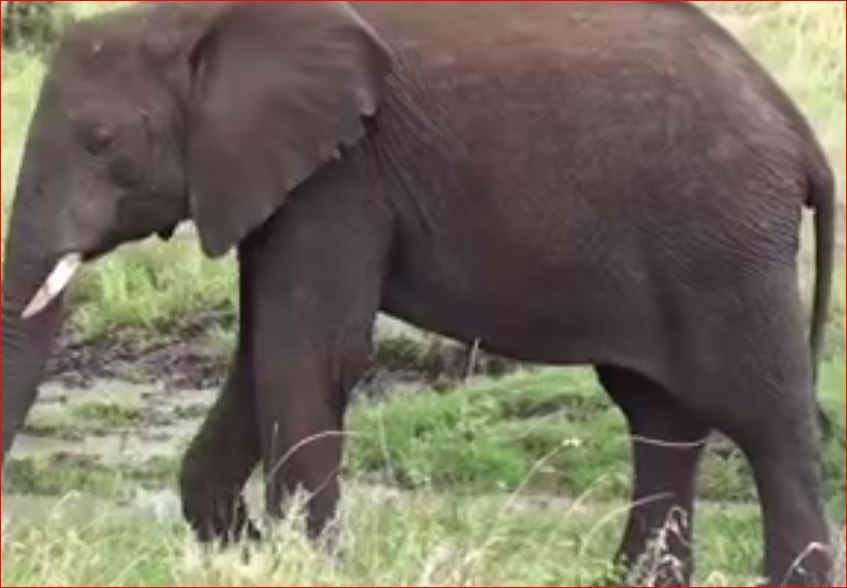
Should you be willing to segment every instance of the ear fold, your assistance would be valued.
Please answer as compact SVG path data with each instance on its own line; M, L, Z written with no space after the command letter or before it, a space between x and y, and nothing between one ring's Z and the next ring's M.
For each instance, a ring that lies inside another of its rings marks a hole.
M363 118L376 114L384 79L390 68L389 54L370 27L345 3L328 2L260 3L233 3L230 9L217 15L195 47L191 56L193 77L190 90L187 159L190 206L206 255L222 256L274 213L291 191L337 155L340 147L352 146L366 134Z

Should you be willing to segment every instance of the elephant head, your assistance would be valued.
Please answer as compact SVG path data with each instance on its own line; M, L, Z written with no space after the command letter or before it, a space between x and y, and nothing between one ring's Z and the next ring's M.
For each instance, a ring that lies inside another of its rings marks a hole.
M4 459L32 403L62 317L62 293L81 264L126 243L157 234L167 238L178 222L194 220L206 255L221 257L274 214L290 192L346 147L365 137L363 118L375 114L390 63L389 53L376 35L346 3L296 3L171 3L127 9L77 26L61 43L45 79L29 134L10 223L5 262L2 313L3 351L3 453Z

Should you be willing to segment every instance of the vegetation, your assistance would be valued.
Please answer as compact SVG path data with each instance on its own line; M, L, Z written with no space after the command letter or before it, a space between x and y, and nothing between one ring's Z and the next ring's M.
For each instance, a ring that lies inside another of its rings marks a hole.
M338 561L312 549L296 531L297 518L271 531L276 539L268 545L213 554L199 552L178 520L175 499L166 489L175 487L177 456L115 467L92 459L60 453L48 459L14 459L3 480L15 513L3 528L3 585L86 583L178 583L224 585L259 582L284 584L511 583L578 585L603 576L624 519L629 476L629 444L622 417L607 403L589 372L544 369L441 393L421 391L379 400L360 398L351 412L345 479L349 490L343 516L343 545L348 556ZM698 516L698 552L703 586L749 583L760 548L759 521L752 481L740 454L720 442L711 448L701 473L700 497L706 504ZM73 417L82 417L94 431L147 426L131 408L87 403L68 410ZM845 466L842 446L834 440L824 454L831 517L843 524ZM824 371L824 399L834 414L845 415L844 362L831 362ZM257 479L249 492L255 506L262 491Z
M140 466L126 466L116 467L102 464L90 458L65 454L57 454L48 459L34 459L12 460L4 473L4 486L8 492L24 496L55 497L59 498L72 494L76 494L118 501L130 500L135 494L144 489L153 490L176 482L177 463L173 460L152 459Z
M2 43L4 49L32 52L38 54L49 50L58 39L64 26L68 22L70 14L57 2L48 1L28 2L4 2L2 3L3 11L3 20Z
M590 492L594 500L624 500L628 493L630 477L630 440L621 415L601 391L591 372L552 369L525 373L442 394L414 392L385 401L362 401L353 410L348 424L352 432L348 450L347 473L349 477L362 477L397 487L477 494L499 490L577 496ZM717 441L709 451L701 473L700 498L727 503L754 501L757 495L744 458L725 441ZM843 518L845 473L843 445L835 437L828 442L823 456L833 516ZM824 403L844 430L844 361L829 363L822 378Z
M625 511L620 504L562 503L553 517L548 505L508 497L455 497L426 492L404 494L353 485L347 492L340 536L345 555L336 558L312 547L302 538L302 521L296 516L273 531L273 539L260 546L246 546L221 553L204 552L189 541L187 531L166 517L143 516L128 509L71 497L50 509L41 501L20 502L18 509L38 512L24 524L14 520L3 527L2 585L204 585L224 586L261 585L587 585L607 575L611 547L617 542L620 523ZM701 570L698 585L752 585L751 562L757 560L760 548L755 507L704 506L700 524Z
M273 530L273 542L209 553L195 546L180 519L174 490L179 454L117 463L60 450L47 457L16 457L3 474L2 585L386 585L486 584L587 585L604 576L623 524L629 479L629 445L623 421L599 391L590 371L545 369L519 372L501 379L472 379L469 385L435 383L433 390L414 384L384 397L360 397L351 412L344 472L347 488L341 528L344 557L334 557L312 547L298 531L303 523L296 515ZM224 316L207 336L224 357L232 343L236 274L232 258L218 263L203 259L189 229L167 244L156 241L122 249L88 269L72 295L72 329L83 340L125 335L147 340L180 330L193 315ZM740 36L808 113L840 178L840 218L844 218L845 152L845 5L841 2L701 3ZM736 449L717 438L702 468L699 493L705 504L698 514L698 585L751 585L761 556L760 521L749 471ZM2 62L2 220L5 233L26 131L54 34L25 33L26 41L4 39ZM142 402L70 402L63 410L40 415L28 422L28 434L72 444L109 435L141 435L153 426ZM844 319L844 254L838 259L838 292L820 393L824 404L843 432L845 409ZM380 363L395 366L422 365L444 370L442 355L417 335L392 324L381 329ZM843 529L845 517L845 456L841 437L826 444L822 457L829 514ZM39 23L47 31L60 31L68 17L81 18L118 2L74 2ZM811 281L812 256L807 245L801 255L806 291ZM177 407L178 418L197 419L202 406ZM251 504L261 495L260 480L251 485ZM839 241L844 251L844 224L839 225Z

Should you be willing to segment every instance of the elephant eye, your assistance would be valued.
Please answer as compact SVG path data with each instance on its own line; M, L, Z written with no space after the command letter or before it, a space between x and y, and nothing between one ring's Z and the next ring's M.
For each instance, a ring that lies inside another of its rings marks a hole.
M85 135L84 140L85 147L88 152L93 155L100 155L114 142L115 134L112 129L103 125L95 125L88 130Z

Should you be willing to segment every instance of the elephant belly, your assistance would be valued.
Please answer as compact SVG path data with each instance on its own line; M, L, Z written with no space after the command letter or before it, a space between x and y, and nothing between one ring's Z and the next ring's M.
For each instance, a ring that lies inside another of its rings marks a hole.
M655 339L658 320L649 288L644 282L624 274L615 275L597 264L553 267L535 265L530 258L513 263L506 258L468 261L460 253L446 263L432 258L415 262L408 259L391 273L383 298L383 311L423 329L467 342L478 342L487 350L523 361L564 365L581 364L630 364L647 359L645 351Z

